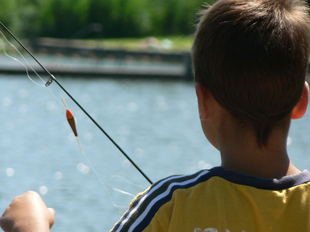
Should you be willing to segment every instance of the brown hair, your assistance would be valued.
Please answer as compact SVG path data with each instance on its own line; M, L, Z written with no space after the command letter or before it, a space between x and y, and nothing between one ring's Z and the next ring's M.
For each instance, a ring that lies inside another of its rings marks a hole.
M255 131L259 145L266 145L270 134L275 125L288 116L301 96L307 70L309 47L309 26L308 9L303 1L293 0L219 0L211 7L202 11L200 21L197 28L193 49L193 58L195 81L204 84L211 92L218 102L240 121L249 123Z

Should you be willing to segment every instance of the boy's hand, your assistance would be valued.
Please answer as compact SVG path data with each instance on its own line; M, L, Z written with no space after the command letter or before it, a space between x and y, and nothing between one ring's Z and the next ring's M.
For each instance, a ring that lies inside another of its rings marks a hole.
M23 194L14 198L12 202L5 211L0 219L0 225L2 229L6 232L48 232L52 226L54 222L54 210L50 208L47 208L45 204L41 198L37 193L29 191Z

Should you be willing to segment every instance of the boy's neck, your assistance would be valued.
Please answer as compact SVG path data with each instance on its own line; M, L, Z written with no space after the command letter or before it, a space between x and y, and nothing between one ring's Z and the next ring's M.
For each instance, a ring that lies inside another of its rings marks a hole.
M243 156L237 157L242 159L242 162L237 162L237 158L232 160L228 158L223 153L221 154L222 160L222 167L227 170L233 171L247 175L262 178L280 178L284 176L300 174L300 170L291 163L287 157L280 156L280 159L269 160L265 162L259 159L247 159ZM250 156L254 153L247 154Z
M231 133L227 132L227 130L221 135L222 139L220 139L226 143L221 143L220 148L222 164L223 168L248 175L264 178L279 178L284 176L297 174L301 172L290 162L286 147L286 140L287 134L282 131L274 131L270 137L267 145L263 147L258 146L255 135L238 130L240 131L231 131Z

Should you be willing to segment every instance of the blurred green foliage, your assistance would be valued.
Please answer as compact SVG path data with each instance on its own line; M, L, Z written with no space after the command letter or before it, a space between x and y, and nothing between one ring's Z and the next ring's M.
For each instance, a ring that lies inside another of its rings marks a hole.
M102 37L106 38L117 37L137 37L153 35L157 36L164 35L184 35L192 33L197 19L197 13L203 4L213 2L216 0L158 0L154 1L148 0L0 0L0 20L21 36L30 37L44 36L53 37L78 38L87 38Z

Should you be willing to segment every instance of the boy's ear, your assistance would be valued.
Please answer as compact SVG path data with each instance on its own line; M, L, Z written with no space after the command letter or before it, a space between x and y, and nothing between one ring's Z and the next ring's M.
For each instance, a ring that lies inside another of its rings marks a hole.
M196 87L196 93L198 101L198 106L200 118L201 120L205 120L208 116L209 107L208 106L207 101L209 93L209 90L203 85L199 83L196 83L195 89Z
M305 82L305 83L302 94L299 100L293 109L291 115L291 119L298 119L302 117L303 117L307 110L309 98L309 86L307 82Z

